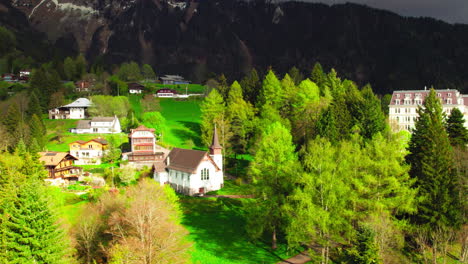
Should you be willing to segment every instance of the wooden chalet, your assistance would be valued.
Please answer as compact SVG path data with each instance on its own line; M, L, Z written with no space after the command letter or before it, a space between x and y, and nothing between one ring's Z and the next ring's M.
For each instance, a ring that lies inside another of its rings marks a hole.
M60 178L71 180L75 180L80 176L82 172L82 168L73 166L75 160L79 160L73 156L66 152L39 152L40 156L39 160L43 163L45 167L48 171L48 177L53 179Z

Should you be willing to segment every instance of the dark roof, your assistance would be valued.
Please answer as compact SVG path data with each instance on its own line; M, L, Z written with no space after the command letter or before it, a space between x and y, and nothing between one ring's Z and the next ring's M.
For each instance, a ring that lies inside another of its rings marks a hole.
M145 87L143 85L136 83L129 83L127 84L128 86L128 90L143 90Z
M171 151L165 161L167 168L185 172L190 173L195 173L198 166L203 159L207 154L207 153L203 151L183 149L177 148L171 149Z
M77 123L77 129L89 129L91 126L90 120L79 120Z

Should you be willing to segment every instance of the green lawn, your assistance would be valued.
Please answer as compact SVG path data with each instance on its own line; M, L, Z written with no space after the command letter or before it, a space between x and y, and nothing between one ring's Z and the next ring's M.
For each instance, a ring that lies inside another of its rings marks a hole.
M193 263L208 264L260 263L275 263L291 255L295 255L296 251L287 252L285 244L279 244L278 250L272 252L269 244L261 242L255 242L250 240L245 230L245 212L244 208L250 199L208 198L184 197L181 198L181 207L184 212L182 224L190 231L189 237L194 243L192 254L192 259Z
M252 186L253 185L247 184L239 184L234 182L234 180L225 180L224 183L224 187L221 189L216 191L208 192L207 195L249 195L253 193Z
M191 147L187 144L189 140L193 140L194 146L192 147L207 148L201 142L200 115L201 117L200 106L201 101L197 100L177 100L168 98L160 100L161 109L161 113L166 120L166 128L163 134L162 142L175 147L188 148Z
M129 95L129 101L134 112L136 118L141 119L143 112L142 106L141 103L142 96L140 95Z

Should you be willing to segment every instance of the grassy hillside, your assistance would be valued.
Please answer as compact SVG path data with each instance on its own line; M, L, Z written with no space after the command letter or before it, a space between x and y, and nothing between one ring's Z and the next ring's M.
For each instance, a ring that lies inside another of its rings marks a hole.
M188 148L194 147L203 148L207 148L201 142L200 118L201 114L200 109L201 100L177 100L167 98L169 99L161 99L160 103L161 107L161 113L166 120L166 129L163 134L162 142L175 147ZM193 146L189 143L193 141Z

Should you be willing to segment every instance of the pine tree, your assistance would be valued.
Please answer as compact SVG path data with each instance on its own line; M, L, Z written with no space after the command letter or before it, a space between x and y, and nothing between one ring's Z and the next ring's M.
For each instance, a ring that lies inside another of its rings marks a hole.
M326 85L326 81L327 77L323 70L323 69L320 63L318 62L316 63L315 63L311 73L311 80L316 83L319 88L320 88L321 94L322 96L326 95L324 93L324 91Z
M229 92L229 88L230 88L227 82L227 79L224 74L221 74L218 78L218 86L215 88L217 89L219 93L222 97L224 101L227 101Z
M16 187L16 195L11 195L2 201L2 209L3 217L0 230L2 238L1 245L3 256L7 263L41 263L46 264L63 263L67 263L65 256L65 248L66 244L63 241L65 237L63 232L57 225L57 218L48 204L44 188L41 182L33 181L28 181Z
M77 72L75 62L71 57L67 57L64 61L64 73L67 80L75 80L76 82Z
M304 79L304 78L303 74L299 71L299 69L294 66L289 70L288 74L294 82L295 85L299 85Z
M292 137L288 130L277 121L268 127L264 132L253 161L250 167L249 174L255 186L255 201L250 209L250 213L248 223L248 231L254 238L258 238L265 232L270 232L272 239L272 248L276 250L277 244L277 233L284 228L285 215L282 208L287 201L287 197L292 192L296 177L299 170L295 147L292 143Z
M5 117L3 120L3 123L5 127L10 134L14 135L17 130L17 127L21 120L21 117L18 104L14 102L9 106Z
M456 171L454 167L453 153L448 136L444 127L444 123L442 107L434 89L432 88L424 103L424 107L418 109L419 116L409 146L410 154L406 157L411 166L410 175L416 179L416 185L419 189L419 195L422 199L418 206L418 214L412 217L413 222L421 228L427 230L432 234L441 230L445 230L453 228L458 228L460 224L461 213L459 191L457 187L457 183ZM436 257L437 246L433 245L433 256ZM431 243L436 243L436 240L432 240Z
M246 101L251 103L252 105L256 105L258 95L259 95L261 89L260 80L260 79L257 72L254 67L249 75L245 77L242 79L240 84L243 89L243 94Z
M143 77L147 80L155 79L156 77L156 75L153 69L150 65L146 64L145 63L142 67L142 71Z
M468 131L466 127L464 126L465 122L463 114L458 108L454 108L451 113L447 121L447 125L446 127L449 138L452 145L453 146L462 147L462 148L467 146L468 142Z
M259 106L264 106L262 105L268 104L272 106L277 109L279 109L283 106L284 96L284 92L280 82L273 71L270 70L263 81L262 89L260 95L258 102Z
M42 120L35 114L34 114L31 119L30 124L29 122L31 136L32 140L35 140L38 148L41 150L43 149L46 143L46 129L44 124Z
M27 113L30 117L34 115L35 114L40 117L42 114L42 108L40 104L39 100L35 91L33 91L30 96L30 99L28 105Z
M86 73L87 69L87 62L83 54L81 54L77 56L75 60L75 76L76 80L81 79L84 74Z
M223 98L216 89L213 89L203 102L200 108L202 113L201 118L201 123L202 141L205 146L209 146L211 143L213 132L214 124L217 122L221 123L227 118L225 114L225 104ZM220 131L220 127L218 127L218 131ZM226 140L221 139L225 142Z

